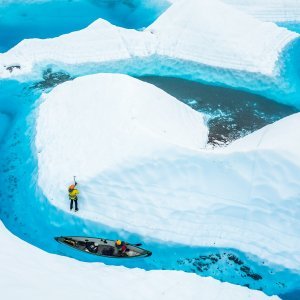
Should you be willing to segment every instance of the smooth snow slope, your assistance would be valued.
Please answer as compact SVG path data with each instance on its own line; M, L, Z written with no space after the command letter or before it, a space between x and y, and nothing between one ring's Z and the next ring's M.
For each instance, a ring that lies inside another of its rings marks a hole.
M259 19L266 21L279 22L285 22L300 21L300 4L299 0L221 0L224 2L233 5L242 11L246 12L247 14L252 15Z
M43 166L54 163L63 166L55 180L50 182L52 187L60 187L58 193L53 195L55 204L65 208L64 197L65 184L70 180L70 174L80 174L81 180L86 181L103 171L125 163L151 156L178 145L194 149L200 149L206 146L208 132L202 114L198 113L166 93L152 85L125 75L117 74L99 74L79 78L59 86L49 94L45 94L39 110L39 118L37 122L37 136L36 143L40 165L39 182L43 186L45 181L48 181L49 173ZM71 128L68 132L64 130L57 132L57 127L52 124L56 119L62 128ZM59 148L61 153L59 163L56 155ZM63 154L74 152L69 158ZM46 194L52 194L52 191L45 189ZM69 110L72 121L66 115Z
M177 242L189 245L235 248L292 269L300 270L300 222L298 216L300 212L299 200L300 164L300 133L295 130L300 122L300 114L293 115L242 139L223 150L215 151L201 150L207 135L207 129L203 125L201 115L170 97L150 85L122 75L100 74L81 78L61 85L44 97L38 113L36 143L38 152L39 184L47 198L55 205L68 212L67 187L75 174L79 177L81 191L80 216L114 227L165 241ZM70 106L75 114L68 113Z
M118 72L136 75L154 74L179 76L190 79L249 89L263 94L282 102L300 106L299 101L295 94L298 88L298 78L283 78L281 72L286 71L284 58L280 56L283 52L299 35L270 23L260 21L246 14L231 6L216 0L191 1L180 0L174 4L151 25L144 31L130 30L114 26L104 20L98 20L83 30L51 39L42 40L38 39L24 40L5 54L0 54L0 78L14 77L24 80L29 73L40 74L42 70L50 65L62 68L74 75L80 75L88 73L101 71ZM8 67L17 65L21 68L15 68L11 71Z
M49 299L96 299L101 298L133 300L138 299L193 299L201 297L212 300L253 299L257 300L268 299L280 299L275 296L269 297L258 291L254 291L247 288L220 282L211 278L202 278L194 274L172 271L146 271L139 269L127 269L123 267L108 267L101 263L84 263L69 258L46 253L17 238L8 231L0 220L0 235L2 246L0 252L0 278L1 299L13 300L20 299L26 300Z

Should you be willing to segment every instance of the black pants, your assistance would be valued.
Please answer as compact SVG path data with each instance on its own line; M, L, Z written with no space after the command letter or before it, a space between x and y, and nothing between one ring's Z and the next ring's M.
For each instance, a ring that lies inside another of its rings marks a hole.
M78 203L77 202L78 198L77 197L73 199L70 198L70 210L74 209L73 208L73 202L75 202L75 211L79 210L78 209Z

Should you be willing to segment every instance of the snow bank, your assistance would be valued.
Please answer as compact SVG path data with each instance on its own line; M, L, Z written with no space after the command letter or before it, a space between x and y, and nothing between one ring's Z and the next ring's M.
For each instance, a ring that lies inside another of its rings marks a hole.
M281 22L285 22L300 21L300 5L299 0L238 0L222 0L222 1L232 5L245 12L250 15L254 16L259 19L266 21Z
M288 80L280 77L281 71L285 69L285 61L279 61L281 53L300 35L270 23L260 21L228 5L216 0L191 1L180 0L175 3L148 28L143 31L130 30L114 26L103 20L98 20L85 29L52 39L42 40L38 39L24 40L9 51L0 55L0 78L16 77L24 80L28 79L28 74L40 74L44 68L50 65L62 68L74 75L101 72L116 72L134 75L156 74L160 75L179 76L189 79L208 82L249 89L288 103L299 105L295 95L298 82L294 83L294 78ZM292 94L291 99L285 94Z
M49 94L45 94L39 110L39 117L37 123L37 133L36 142L40 167L39 176L39 181L46 195L52 195L57 206L65 209L65 202L60 200L65 198L65 185L70 179L70 174L80 174L81 180L88 180L106 170L125 163L148 157L177 145L194 149L199 149L205 147L207 140L208 130L204 123L203 116L161 90L152 85L124 75L108 74L100 74L80 78L57 87ZM63 166L50 186L46 187L49 177L53 164ZM55 187L60 186L59 193L54 196L51 191ZM59 127L53 126L56 119Z
M280 299L275 296L269 297L258 291L255 291L242 287L220 282L211 278L202 278L194 274L172 271L144 271L140 269L127 269L123 267L109 267L99 263L85 263L73 260L69 258L48 254L20 240L7 231L0 221L0 236L2 244L0 255L1 297L12 300L19 299L91 299L106 298L119 300L119 298L132 300L137 299L193 299L201 297L212 300L250 299Z
M109 22L99 19L85 29L51 39L32 39L24 40L5 54L0 54L0 63L3 67L0 71L0 77L10 77L13 75L24 74L32 71L33 66L40 64L43 62L50 63L79 64L97 63L130 59L132 55L142 57L149 56L153 51L149 37L151 33L144 33L134 30L120 28L109 23ZM20 66L20 68L14 68L12 72L6 68L15 65Z
M169 8L167 12L161 16L149 28L158 35L158 46L157 53L163 55L217 67L254 72L265 74L270 76L274 75L275 65L280 52L288 42L299 35L279 28L274 24L261 22L229 6L218 1L211 0L207 1L200 1L196 0L188 1L178 1Z
M293 269L300 269L300 228L299 213L300 151L299 132L295 130L300 122L300 113L269 126L235 143L226 149L217 151L201 150L208 134L200 115L150 85L125 76L108 74L84 77L61 85L44 97L38 113L36 143L38 154L39 184L47 198L61 209L68 211L67 187L73 175L77 175L80 183L80 216L117 228L166 241L180 242L184 244L235 248L258 256L271 262L280 264Z

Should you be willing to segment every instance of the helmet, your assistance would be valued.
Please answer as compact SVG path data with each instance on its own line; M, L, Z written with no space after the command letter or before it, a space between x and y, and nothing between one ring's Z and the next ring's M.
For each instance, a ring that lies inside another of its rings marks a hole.
M121 240L117 240L116 243L116 245L120 246L121 244Z
M94 244L96 247L100 245L98 243L94 243Z
M74 190L75 189L75 185L73 184L69 186L69 190Z

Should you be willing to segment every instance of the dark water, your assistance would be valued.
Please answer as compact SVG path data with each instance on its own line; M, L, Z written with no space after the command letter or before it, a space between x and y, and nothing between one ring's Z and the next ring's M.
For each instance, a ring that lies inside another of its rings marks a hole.
M209 143L214 146L225 145L233 141L274 122L299 111L293 107L278 103L258 95L222 87L210 86L199 83L177 78L153 76L139 77L142 80L153 84L185 103L194 109L207 115L207 122L209 129Z

